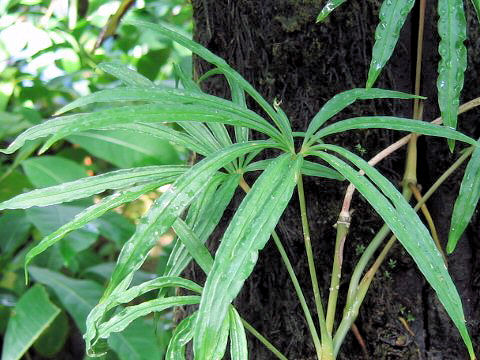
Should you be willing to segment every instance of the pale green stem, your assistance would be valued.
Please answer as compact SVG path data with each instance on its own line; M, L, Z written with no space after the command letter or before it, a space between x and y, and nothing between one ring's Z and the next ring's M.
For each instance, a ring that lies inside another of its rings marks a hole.
M321 343L311 315L301 288L293 268L286 252L278 236L275 231L272 234L274 241L281 256L285 266L293 284L299 300L307 322L310 332L312 336L314 345L318 359L321 359Z
M274 230L272 233L272 237L280 254L292 282L306 319L313 341L316 352L318 359L321 359L321 343L310 312L303 293L298 280L295 273L292 265L277 233ZM247 194L250 190L250 186L246 182L243 177L241 177L239 185Z
M326 324L328 333L331 337L332 335L335 317L336 308L341 276L341 270L343 259L343 250L344 244L348 231L350 220L349 215L344 216L340 215L339 219L336 224L337 228L334 259L332 269L331 282L329 291L329 295L326 318Z
M299 172L298 177L298 192L300 207L303 232L307 258L312 285L317 313L320 328L322 344L322 360L333 359L333 354L332 339L327 330L325 318L322 305L314 261L307 215L302 175Z
M242 319L242 322L245 328L246 329L266 347L279 359L284 360L288 360L280 351L263 336L251 325L246 321Z

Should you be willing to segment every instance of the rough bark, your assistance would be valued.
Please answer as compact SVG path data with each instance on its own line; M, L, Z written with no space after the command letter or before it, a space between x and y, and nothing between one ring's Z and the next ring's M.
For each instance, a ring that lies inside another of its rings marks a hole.
M324 24L314 24L321 5L320 1L266 0L261 2L244 0L193 0L195 25L195 39L223 58L257 88L270 103L276 98L291 120L294 131L302 131L324 102L341 91L365 85L380 1L352 1L338 9ZM412 261L399 244L389 253L390 265L384 264L375 278L357 321L357 325L366 342L371 359L462 359L467 357L458 333ZM273 243L269 243L261 253L255 270L235 302L241 314L286 354L289 359L314 359L314 349L294 290ZM324 300L328 295L328 290L335 234L334 229L346 185L335 181L306 178L305 184L316 264ZM478 217L474 218L454 255L449 258L450 270L463 299L472 337L477 340L479 315L474 312L479 300L479 270L476 260L479 253L478 232ZM379 79L377 87L413 92L416 29L415 9L404 28L392 59ZM359 257L358 250L369 242L382 223L362 197L355 195L353 220L345 248L343 272L339 309L348 284L349 274ZM277 229L291 259L312 309L314 309L300 222L298 202L295 194ZM438 40L435 29L436 16L434 6L428 5L422 94L429 97L425 107L425 119L431 120L438 115L435 92ZM448 152L445 140L422 139L420 143L419 181L426 189L456 157ZM367 159L403 135L389 131L366 130L331 137L330 141L346 147ZM458 171L429 204L442 240L446 240L453 201L457 193L462 173ZM382 114L411 117L412 103L405 101L362 101L342 112L340 118L372 114ZM478 85L478 52L480 41L468 43L470 52L464 97L467 101L476 96ZM377 165L384 175L397 183L402 179L404 164L404 149ZM362 352L356 340L349 333L338 359L363 359ZM272 354L253 338L249 338L250 359L273 359ZM205 90L216 95L229 96L225 81L216 77L204 83ZM473 136L479 136L474 114L461 117L461 130ZM474 12L468 7L470 34L478 33ZM196 58L195 71L200 75L211 67ZM407 318L414 336L399 322L399 317ZM195 278L202 278L193 267L188 274Z

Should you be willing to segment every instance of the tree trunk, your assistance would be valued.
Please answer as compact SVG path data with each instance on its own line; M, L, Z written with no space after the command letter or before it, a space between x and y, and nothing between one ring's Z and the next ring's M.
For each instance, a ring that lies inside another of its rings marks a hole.
M259 1L193 0L195 25L195 39L223 58L246 78L270 103L276 98L291 120L294 131L303 131L322 104L339 92L357 87L364 87L378 18L379 2L373 0L349 2L335 11L324 24L315 24L315 19L323 2L315 1L269 0ZM376 275L356 322L372 359L466 359L467 355L460 337L431 289L401 246L397 244L390 252L387 260ZM299 302L274 244L270 242L260 254L257 266L235 302L237 310L290 359L314 359L314 349ZM314 253L324 304L328 294L335 236L335 225L347 184L329 180L305 177L305 187ZM474 218L455 253L449 257L449 269L461 295L473 340L479 338L478 320L479 271L476 259L479 253L478 217ZM413 93L418 8L414 9L404 28L393 56L380 77L377 87ZM361 196L355 195L352 207L354 211L350 232L345 245L343 272L337 318L341 313L351 271L358 259L361 248L367 244L383 223ZM301 228L298 202L295 194L277 229L297 273L312 311L314 306ZM426 19L423 81L422 94L429 97L425 104L424 118L429 121L438 115L435 86L437 61L436 11L429 1ZM418 182L427 189L459 154L450 155L445 140L420 138L419 144ZM365 130L332 136L329 140L360 154L368 159L403 135L392 131ZM428 204L443 241L447 239L449 219L463 172L458 171ZM358 102L347 109L336 119L365 115L379 114L412 117L412 101L375 100ZM476 96L478 85L478 50L480 42L469 41L469 66L463 93L466 101ZM400 150L377 166L380 171L395 183L399 183L403 175L405 150ZM363 359L362 350L351 332L340 350L339 359ZM253 337L249 337L250 360L272 359L273 355ZM228 97L227 83L217 76L204 83L204 90L217 95ZM474 115L461 116L461 130L472 136L479 137ZM197 74L205 73L211 67L196 58L195 69ZM471 35L478 32L473 10L468 8ZM409 330L399 321L400 317L408 320ZM199 277L194 269L189 269L190 276Z

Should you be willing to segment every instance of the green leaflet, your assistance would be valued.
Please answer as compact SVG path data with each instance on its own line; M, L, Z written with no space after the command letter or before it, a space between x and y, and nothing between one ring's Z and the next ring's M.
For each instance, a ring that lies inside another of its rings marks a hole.
M365 88L357 88L345 91L336 95L325 103L318 113L314 116L309 125L305 137L304 143L310 143L310 139L315 132L329 119L356 101L360 100L386 98L407 99L422 98L417 96L396 91L373 88L363 89Z
M163 298L147 301L137 305L129 306L116 314L108 321L100 325L98 329L98 337L101 339L107 339L111 333L123 331L132 321L138 318L149 314L153 312L159 312L174 306L181 306L197 304L200 300L200 296L174 296L176 297Z
M197 312L183 319L177 326L174 331L166 352L165 360L185 360L185 349L186 345L193 337L193 327L196 320Z
M229 309L230 333L230 355L232 360L248 360L248 352L247 341L243 324L241 318L235 308L232 305Z
M120 124L108 128L115 129L126 129L153 136L163 140L167 140L173 143L184 147L199 154L206 156L210 153L209 149L196 139L182 132L175 130L168 126L162 124L152 123L135 123L131 124Z
M395 117L383 116L374 116L370 117L361 117L353 118L337 122L322 129L311 138L316 140L332 134L354 129L364 129L379 128L403 131L413 132L426 135L442 137L461 141L473 145L478 144L475 140L451 128L424 122L422 121Z
M316 22L318 23L323 21L329 16L331 12L341 5L347 1L348 0L328 0L317 17Z
M230 202L238 185L240 178L239 174L231 175L217 188L218 184L212 184L213 191L206 190L202 195L203 201L199 204L199 208L196 212L195 218L190 220L190 213L193 209L190 210L186 220L188 224L192 224L194 234L199 239L202 244L204 244L219 222L226 208ZM191 260L193 254L191 254L183 242L188 239L182 238L181 241L177 242L169 258L165 275L175 276L180 275ZM208 274L210 268L203 270Z
M208 274L210 268L211 269L213 262L211 255L208 250L203 243L183 220L177 219L173 225L173 229L180 239L182 244L193 258L198 265Z
M472 0L472 3L475 9L477 16L477 17L480 22L480 0Z
M472 154L465 171L465 173L461 183L459 194L455 202L454 208L451 220L450 230L446 249L449 254L453 252L456 246L458 241L465 230L472 217L480 197L480 148L477 147Z
M65 224L49 235L42 239L39 243L29 250L25 257L25 276L27 282L28 280L28 274L27 269L30 262L38 255L65 237L69 233L84 226L104 214L108 211L128 202L134 201L140 196L161 186L173 181L175 179L171 178L161 182L157 182L132 188L119 193L113 194L104 198L99 202L87 208L75 216L73 220Z
M212 359L217 350L216 340L221 331L223 323L227 314L228 306L238 293L255 265L258 255L258 251L262 249L268 239L290 199L294 189L298 172L301 166L302 158L292 159L292 154L283 154L273 161L258 179L239 207L224 235L215 257L214 265L206 280L195 328L194 343L194 352L197 360Z
M62 184L35 190L19 195L0 204L0 210L9 209L25 209L34 206L47 206L75 200L88 197L109 190L116 190L133 186L138 184L154 182L164 182L163 179L170 181L186 171L190 167L178 165L176 166L150 166L119 170L95 176L87 177L75 181L67 182Z
M124 245L118 259L111 281L106 290L103 299L107 298L115 289L122 291L128 287L134 272L140 267L149 251L155 242L157 237L166 232L191 202L204 188L215 172L239 156L255 150L270 147L275 147L274 143L267 141L257 141L233 145L209 156L198 163L178 178L172 185L154 204L147 214L141 220L133 237Z
M293 143L289 141L290 136L289 129L285 127L285 123L276 112L273 108L258 92L255 88L242 77L239 73L234 70L221 58L217 56L204 47L197 43L178 33L160 25L142 21L134 20L136 21L130 20L129 23L138 27L151 30L169 38L170 39L187 48L205 60L221 69L224 74L235 82L259 104L262 108L270 117L281 131L282 135L281 137L282 143L286 145L288 149L293 149ZM246 126L241 124L237 125Z
M147 78L135 71L130 69L125 65L120 62L106 62L98 64L98 67L105 72L119 79L129 86L146 87L150 88L155 87L154 83Z
M9 320L4 338L1 356L2 360L16 360L21 359L23 355L35 341L54 320L60 312L60 309L51 302L45 289L40 285L36 285L27 291L20 299L16 305Z
M198 122L216 122L251 127L272 137L279 139L278 131L265 120L254 119L250 117L233 114L227 111L201 105L167 104L148 104L142 105L119 107L92 113L63 116L49 120L41 124L31 127L18 136L7 149L0 151L6 153L12 153L22 146L26 141L53 135L42 148L40 152L46 151L52 144L60 139L72 134L87 130L108 128L113 125L128 124L138 122L156 123L193 121Z
M102 322L103 317L112 309L119 305L129 303L139 296L153 290L161 289L167 287L181 287L200 294L203 288L191 281L177 277L160 277L155 279L145 282L137 286L132 287L124 292L117 293L112 295L99 305L96 306L89 314L86 322L87 328L85 338L88 353L92 353L95 344L101 336L97 329L101 329L107 323L114 323L118 320L112 320L113 318L106 322ZM108 338L108 334L102 337L104 338ZM136 319L129 317L130 321Z
M376 29L375 36L375 42L372 53L372 60L370 66L366 87L371 88L375 82L381 71L392 54L399 37L401 29L405 21L415 2L415 0L384 0L380 9L379 17L380 21Z
M463 87L464 77L464 73L467 66L467 51L464 42L466 39L466 22L462 0L438 0L438 12L439 16L438 25L438 32L441 38L438 49L441 59L438 66L438 76L437 81L438 97L438 101L443 122L447 127L456 128L460 94ZM454 141L450 139L448 143L451 151L453 151L454 145Z
M436 247L428 231L419 219L416 213L389 181L374 168L361 158L337 146L331 145L321 145L320 148L334 151L345 157L361 169L373 181L375 186L367 179L341 160L332 155L322 152L313 153L329 163L349 180L367 200L382 218L415 261L419 269L436 292L440 301L459 331L473 360L474 356L472 344L466 327L461 300L444 264L443 259ZM389 198L389 200L377 189L375 185Z
M303 160L301 171L303 175L320 177L339 180L343 181L344 179L337 171L333 169L320 164L315 163L307 160ZM272 159L267 159L265 160L261 160L250 164L245 168L245 172L265 170L268 165L274 160Z
M99 91L77 99L57 111L56 116L80 107L95 103L130 102L152 103L173 104L192 104L208 106L215 106L215 108L230 112L237 115L249 117L265 121L261 116L252 111L225 99L196 91L191 91L179 89L159 88L148 89L135 87L128 87L124 88L118 88Z

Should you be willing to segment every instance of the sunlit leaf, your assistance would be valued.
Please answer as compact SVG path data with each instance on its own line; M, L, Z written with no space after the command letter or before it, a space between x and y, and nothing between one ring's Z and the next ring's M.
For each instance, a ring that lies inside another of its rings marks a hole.
M466 39L466 22L462 0L438 0L438 12L439 16L438 25L438 32L440 36L440 41L438 49L441 58L438 67L437 90L438 88L438 101L443 122L447 126L455 129L457 124L457 116L459 105L459 99L464 80L464 73L467 66L467 52L464 42ZM449 146L452 152L455 145L453 139L449 139Z
M244 282L253 270L258 256L258 251L263 248L289 201L296 183L297 174L301 166L301 158L293 159L290 154L284 154L271 163L255 183L243 201L230 223L217 250L213 267L207 278L204 289L195 328L194 343L195 357L199 359L212 359L218 350L218 340L229 305L239 292Z
M480 198L480 148L476 148L472 154L465 171L461 184L459 193L455 203L452 215L449 235L446 249L448 253L452 253L471 219Z
M380 9L379 16L380 21L376 29L375 36L375 42L372 53L372 58L369 70L366 86L367 88L371 88L375 82L381 71L391 56L399 37L403 25L407 16L415 3L415 0L384 0Z

